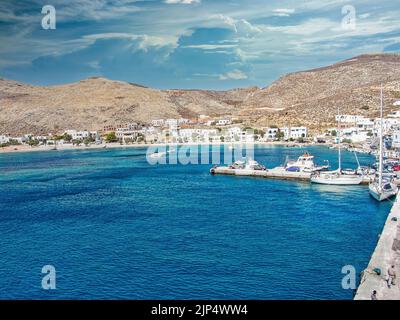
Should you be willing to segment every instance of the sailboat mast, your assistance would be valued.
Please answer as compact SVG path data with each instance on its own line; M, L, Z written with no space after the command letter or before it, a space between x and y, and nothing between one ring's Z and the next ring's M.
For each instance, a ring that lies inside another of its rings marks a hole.
M338 107L338 125L337 123L338 129L337 135L338 137L338 164L339 162L338 168L338 172L341 173L341 141L340 124L340 112Z
M381 124L380 122L380 127L379 154L379 186L382 186L382 182L383 164L383 87L381 84L381 97L380 114Z

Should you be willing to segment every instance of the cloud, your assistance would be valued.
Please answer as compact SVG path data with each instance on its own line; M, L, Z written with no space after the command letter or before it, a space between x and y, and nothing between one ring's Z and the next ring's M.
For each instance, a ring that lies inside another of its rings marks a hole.
M202 1L198 0L165 0L165 3L170 4L190 4L199 3Z
M238 46L237 45L231 44L232 45L218 44L201 44L197 45L189 45L181 47L183 48L193 48L205 50L209 50L224 49L234 48Z
M127 39L133 41L138 41L140 45L139 44L139 49L146 50L152 47L168 47L175 48L177 45L177 38L173 36L167 37L150 36L145 34L143 35L124 33L104 33L100 34L94 34L86 35L82 38L85 39L91 40L93 41L101 39Z
M224 24L230 27L234 32L240 36L249 37L253 35L261 32L261 31L258 27L253 25L248 21L244 19L235 19L229 16L221 14L217 14L215 18L222 20Z
M222 80L243 80L248 78L248 76L241 71L237 69L234 70L229 72L228 72L219 76L219 79Z
M295 9L279 8L278 9L274 9L273 11L273 15L276 16L285 16L287 17L294 13L295 13Z

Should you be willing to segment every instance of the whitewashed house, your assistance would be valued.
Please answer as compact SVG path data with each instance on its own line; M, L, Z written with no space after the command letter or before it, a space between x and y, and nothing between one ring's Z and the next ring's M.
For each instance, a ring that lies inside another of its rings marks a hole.
M277 139L276 138L277 134L279 130L278 128L272 128L268 127L270 128L265 128L264 130L265 132L264 139L271 140Z
M392 136L392 148L400 149L400 129L397 129L393 131Z
M167 119L164 121L164 125L172 128L177 128L178 126L178 120L176 119Z
M216 124L218 126L226 126L232 124L232 121L229 119L221 119L217 121Z
M164 126L164 119L155 119L157 120L152 120L151 123L153 127L160 127Z
M306 138L308 134L308 129L305 127L285 127L280 129L280 131L284 133L284 139L286 140L293 139Z
M0 135L0 144L4 144L9 142L10 140L10 138L9 137L4 135Z
M82 140L89 137L90 136L90 132L85 130L86 131L69 130L67 130L63 133L66 134L67 134L71 136L73 140Z

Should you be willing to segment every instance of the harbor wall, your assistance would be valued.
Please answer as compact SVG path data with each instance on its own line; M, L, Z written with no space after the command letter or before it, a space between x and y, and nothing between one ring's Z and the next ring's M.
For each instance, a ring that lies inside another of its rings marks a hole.
M400 288L399 284L400 270L400 226L399 222L400 218L400 196L398 195L387 218L385 225L367 268L364 271L354 299L357 300L371 300L372 291L377 290L377 298L380 300L400 300ZM389 288L387 281L388 275L387 273L388 269L391 265L395 265L397 277L397 283ZM379 276L374 270L378 268L382 271Z

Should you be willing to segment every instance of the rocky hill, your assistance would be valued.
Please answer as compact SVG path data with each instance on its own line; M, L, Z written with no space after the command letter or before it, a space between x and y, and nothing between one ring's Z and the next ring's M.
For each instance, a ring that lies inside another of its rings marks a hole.
M251 124L264 125L290 125L305 124L316 131L333 124L338 107L343 113L376 116L378 111L380 83L384 85L385 93L386 113L393 110L393 102L400 98L400 55L377 54L361 56L322 68L290 74L282 77L269 86L261 89L256 87L223 91L187 90L159 90L125 82L108 80L103 78L92 78L71 84L45 87L34 86L0 79L0 133L19 134L27 133L44 134L72 128L83 129L99 129L108 124L120 124L136 121L148 122L153 119L174 117L194 117L200 114L206 114L212 116L223 116L230 115L245 119Z
M268 87L258 91L250 98L245 101L245 106L241 112L245 114L251 113L258 117L257 121L264 124L273 123L280 125L286 124L291 125L299 123L316 128L324 127L331 124L339 108L341 113L350 114L360 114L371 117L378 116L380 96L380 86L383 85L385 97L386 113L393 110L393 102L400 99L400 55L379 55L364 55L326 67L287 75L281 78ZM275 109L274 113L264 114L267 109Z

